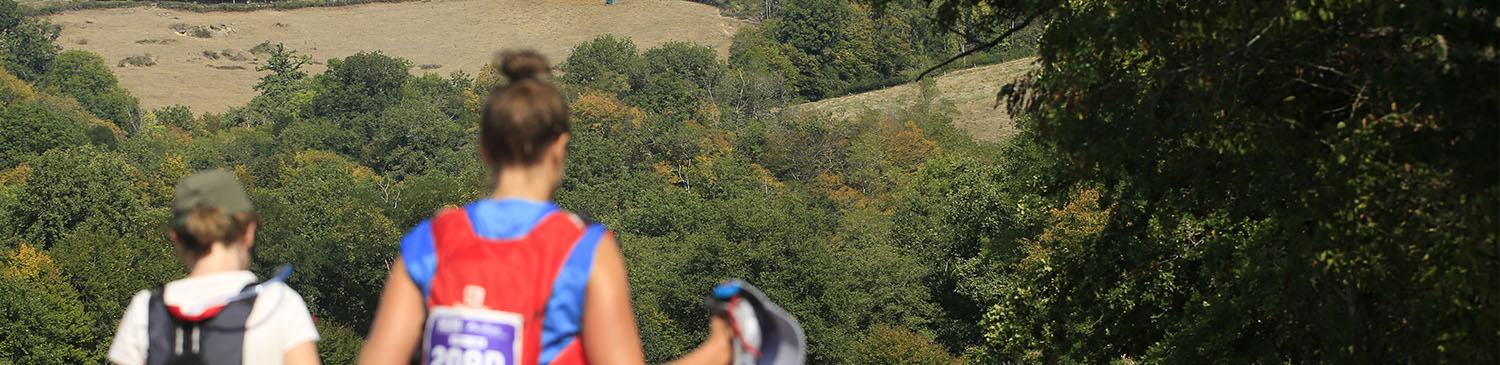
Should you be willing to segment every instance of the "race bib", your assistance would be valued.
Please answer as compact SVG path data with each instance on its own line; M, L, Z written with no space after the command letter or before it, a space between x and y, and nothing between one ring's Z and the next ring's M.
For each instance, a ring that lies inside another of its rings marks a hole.
M427 365L515 365L521 353L523 324L522 316L512 313L480 309L437 306L429 311L423 339L424 360Z

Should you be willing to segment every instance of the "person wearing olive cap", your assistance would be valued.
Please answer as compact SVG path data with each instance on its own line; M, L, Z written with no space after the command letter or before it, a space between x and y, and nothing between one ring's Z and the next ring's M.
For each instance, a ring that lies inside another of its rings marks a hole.
M302 296L277 280L257 284L256 275L248 271L258 218L246 193L232 175L221 170L198 172L182 180L177 186L173 199L173 216L167 232L179 259L189 270L188 276L136 294L126 310L108 354L109 361L124 365L208 364L319 364L315 343L320 338Z

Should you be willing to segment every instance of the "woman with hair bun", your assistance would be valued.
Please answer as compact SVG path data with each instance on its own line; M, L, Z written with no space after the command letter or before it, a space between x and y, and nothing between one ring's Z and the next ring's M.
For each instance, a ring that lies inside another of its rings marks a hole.
M465 364L644 364L644 356L632 309L623 258L612 233L599 224L587 222L555 205L552 199L562 180L569 133L569 112L559 90L539 77L551 74L546 60L534 51L503 54L499 69L511 82L492 88L482 110L478 148L484 163L491 169L496 183L491 196L459 208L446 209L415 227L401 241L401 252L391 268L373 325L359 360L360 364L406 364L415 356L428 365ZM683 364L728 364L731 360L731 329L722 315L712 317L709 337L699 348L675 362Z

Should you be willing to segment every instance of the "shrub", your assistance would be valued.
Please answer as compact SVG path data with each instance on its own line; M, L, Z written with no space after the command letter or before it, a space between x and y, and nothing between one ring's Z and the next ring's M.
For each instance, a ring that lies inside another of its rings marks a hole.
M268 55L272 54L275 48L273 44L269 41L265 41L249 49L249 53L256 55Z
M250 59L250 57L246 56L243 52L239 52L231 49L225 49L220 52L221 56L228 59L232 61L241 62L246 61Z
M117 64L117 67L123 67L127 65L139 67L147 67L156 65L155 59L149 54L142 55L130 56L123 59Z

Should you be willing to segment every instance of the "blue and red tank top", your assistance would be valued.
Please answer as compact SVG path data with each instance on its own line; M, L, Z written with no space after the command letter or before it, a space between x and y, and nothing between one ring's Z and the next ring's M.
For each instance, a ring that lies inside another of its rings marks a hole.
M580 333L585 294L596 246L608 231L601 225L587 223L551 203L514 199L486 199L458 208L446 209L414 228L402 241L401 252L411 278L423 292L427 313L420 356L425 365L491 364L506 365L586 364Z

